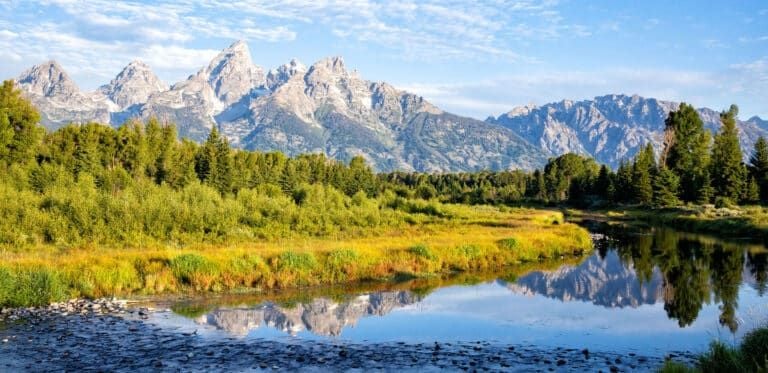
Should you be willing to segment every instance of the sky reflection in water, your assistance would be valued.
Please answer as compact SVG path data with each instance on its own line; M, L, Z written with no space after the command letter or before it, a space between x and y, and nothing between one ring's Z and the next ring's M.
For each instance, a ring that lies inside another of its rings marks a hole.
M469 286L450 286L437 289L424 296L408 291L393 291L349 296L342 302L323 297L290 305L280 305L269 302L247 306L222 306L187 318L173 314L155 321L165 326L199 330L202 335L273 339L336 339L355 342L389 342L474 341L481 340L552 347L590 348L594 350L631 351L661 355L670 350L702 351L711 339L719 337L730 342L753 327L768 315L768 298L765 297L767 257L756 249L666 230L655 230L642 235L626 235L614 232L613 239L597 243L598 250L578 265L564 265L553 271L536 271L525 274L513 281L497 280Z

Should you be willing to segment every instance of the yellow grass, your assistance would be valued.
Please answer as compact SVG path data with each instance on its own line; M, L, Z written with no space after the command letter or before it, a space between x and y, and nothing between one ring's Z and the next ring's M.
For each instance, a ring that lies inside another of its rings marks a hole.
M519 209L500 209L484 206L473 207L454 205L445 205L451 219L440 219L391 230L375 236L354 238L295 238L217 246L197 245L182 248L157 246L124 248L91 247L61 248L46 246L32 249L0 251L0 277L4 272L21 280L19 273L38 272L50 275L51 280L30 280L30 285L0 281L0 305L41 304L64 297L93 297L186 292L229 291L239 289L254 289L258 290L388 279L402 275L421 277L471 270L489 270L515 264L582 254L591 248L590 237L584 229L564 222L561 212L545 210ZM47 299L30 299L20 296L19 286L59 286L46 292Z

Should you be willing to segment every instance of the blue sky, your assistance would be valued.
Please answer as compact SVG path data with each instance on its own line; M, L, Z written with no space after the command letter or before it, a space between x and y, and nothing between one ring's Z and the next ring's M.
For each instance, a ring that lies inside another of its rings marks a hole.
M122 2L111 0L84 0L15 1L0 0L0 77L13 78L32 65L55 58L85 91L106 83L134 58L146 61L167 84L184 79L207 63L217 52L239 38L248 42L255 63L269 70L295 57L307 64L330 55L342 55L347 65L369 80L385 81L423 96L449 111L482 119L528 103L542 104L563 99L584 99L611 93L637 94L722 109L735 102L740 106L742 119L757 115L768 118L768 1L643 1L493 0L473 2L454 1L366 0L339 2L328 0L248 1L184 1Z

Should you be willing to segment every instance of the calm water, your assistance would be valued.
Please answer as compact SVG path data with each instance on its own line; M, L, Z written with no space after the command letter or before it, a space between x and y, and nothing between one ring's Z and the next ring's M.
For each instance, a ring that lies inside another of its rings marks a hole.
M702 351L713 337L733 341L767 318L768 312L767 281L768 257L763 246L721 241L706 237L679 233L665 228L641 232L614 230L596 242L596 250L592 255L569 264L541 264L545 269L515 269L494 277L471 277L455 280L472 285L446 285L431 283L404 283L382 291L366 290L334 291L332 295L303 295L269 298L225 298L218 302L180 302L170 305L173 311L147 321L169 330L195 331L204 338L228 338L289 341L334 340L357 343L455 341L485 341L638 353L661 356L670 351Z

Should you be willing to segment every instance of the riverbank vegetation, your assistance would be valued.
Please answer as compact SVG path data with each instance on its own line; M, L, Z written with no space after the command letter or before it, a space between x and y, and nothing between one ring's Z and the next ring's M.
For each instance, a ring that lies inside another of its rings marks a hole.
M234 243L194 244L178 247L153 244L141 247L111 247L90 245L71 247L44 246L21 249L5 249L0 254L0 304L16 306L25 305L40 305L70 297L96 297L195 291L216 291L250 289L266 289L424 276L461 271L499 269L509 265L577 255L589 251L592 242L584 229L564 222L558 212L515 209L502 211L494 208L441 205L440 210L447 216L373 235L354 238L312 237L242 241ZM405 215L425 219L420 214Z
M756 372L768 372L768 327L761 327L746 333L739 346L732 346L720 341L715 341L711 343L709 350L701 355L695 367L691 367L669 360L660 371L664 373L727 372L739 373Z

